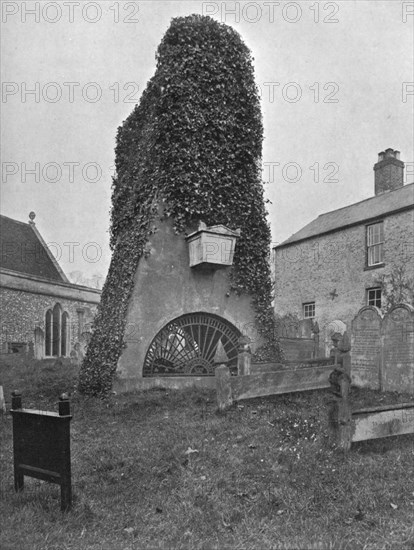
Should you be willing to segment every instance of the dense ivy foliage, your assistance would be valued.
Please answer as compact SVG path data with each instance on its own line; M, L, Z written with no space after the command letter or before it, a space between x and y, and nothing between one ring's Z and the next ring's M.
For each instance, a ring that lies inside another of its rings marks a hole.
M172 218L177 233L185 233L200 219L209 225L223 224L233 229L241 228L241 237L238 242L230 282L232 291L251 295L256 314L257 327L266 343L258 354L258 358L280 358L280 349L276 338L273 310L271 305L272 289L269 264L270 230L266 218L261 177L261 156L263 131L259 99L254 79L251 54L236 31L205 16L194 15L173 20L157 51L157 66L155 74L149 82L140 102L118 131L116 151L116 175L113 184L111 231L111 245L114 251L91 341L81 370L80 390L101 395L109 390L122 348L128 301L133 288L133 277L148 240L157 223L158 205L162 202L165 216Z

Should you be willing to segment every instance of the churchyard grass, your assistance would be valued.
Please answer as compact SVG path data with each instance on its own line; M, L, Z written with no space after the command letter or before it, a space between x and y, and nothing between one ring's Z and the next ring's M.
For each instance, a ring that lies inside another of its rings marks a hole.
M9 407L11 389L21 389L25 407L57 411L58 392L66 390L72 391L72 411L71 438L74 503L72 512L60 513L59 486L27 478L23 493L15 494L13 484L11 414L1 416L1 532L0 547L5 550L38 550L207 549L401 549L412 549L414 542L414 436L409 435L357 443L349 454L327 448L327 390L242 401L224 414L217 414L215 392L203 390L164 391L158 390L110 396L106 399L85 398L74 391L77 372L73 366L56 367L40 362L9 364L2 359L0 378ZM355 389L350 393L354 408L409 400L408 396Z

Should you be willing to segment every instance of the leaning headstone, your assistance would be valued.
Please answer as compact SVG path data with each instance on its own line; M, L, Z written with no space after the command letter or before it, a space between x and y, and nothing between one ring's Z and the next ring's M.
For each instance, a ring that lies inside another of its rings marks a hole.
M44 333L40 327L36 327L34 331L34 358L37 359L42 359L44 355Z
M251 350L249 345L251 340L245 336L241 336L238 342L239 346L238 353L238 360L237 364L238 368L238 374L239 376L243 375L247 375L251 374Z
M4 396L3 386L1 384L0 387L0 413L6 413L6 406Z
M401 304L393 307L385 316L383 322L383 391L396 391L408 393L414 393L414 309L411 305L405 304Z
M77 341L74 346L70 353L70 360L72 365L79 366L82 362L84 356L83 355L80 345Z
M34 353L34 346L33 342L29 342L28 347L28 357L30 358L34 358L35 354Z
M330 352L332 347L332 337L335 335L341 338L344 333L347 329L346 323L339 319L336 319L331 321L322 328L322 333L323 343L321 342L324 347L323 355L330 356Z
M229 369L225 365L221 365L215 369L215 373L217 396L218 408L220 411L224 411L232 405L233 401L232 397L231 378L231 374Z
M76 351L77 350L72 349L70 353L70 359L71 365L78 365L78 355Z
M364 306L358 313L352 322L351 335L351 374L352 384L362 387L367 387L373 389L380 389L381 351L381 331L382 315L380 310L374 306Z
M349 400L349 393L351 380L348 374L342 368L337 368L332 371L329 377L331 388L332 398L329 403L328 416L328 431L329 439L332 445L344 450L349 450L351 446L352 436L352 415L351 406Z

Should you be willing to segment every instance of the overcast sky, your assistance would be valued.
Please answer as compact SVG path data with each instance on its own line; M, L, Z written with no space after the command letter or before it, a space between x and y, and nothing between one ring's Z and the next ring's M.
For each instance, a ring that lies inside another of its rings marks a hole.
M155 51L173 17L203 12L236 28L253 53L257 85L261 88L265 137L263 155L266 195L272 202L268 209L274 243L279 243L320 214L374 196L374 166L379 152L389 147L401 150L401 159L407 163L407 183L413 182L413 39L414 3L395 0L381 1L369 0L277 2L209 2L177 1L23 2L2 0L2 152L1 213L25 222L30 211L36 211L36 225L57 256L66 274L77 269L89 276L96 272L106 274L110 259L108 231L116 129L126 119L155 70Z

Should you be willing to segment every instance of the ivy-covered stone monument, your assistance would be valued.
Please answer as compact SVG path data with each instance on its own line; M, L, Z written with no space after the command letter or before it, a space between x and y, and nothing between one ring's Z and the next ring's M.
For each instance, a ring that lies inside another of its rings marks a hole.
M264 204L261 168L263 130L260 106L250 51L234 29L205 16L192 15L174 19L158 47L155 72L135 109L118 130L116 150L116 175L113 182L111 225L112 259L87 353L81 368L79 387L82 392L100 396L110 391L115 381L118 388L129 389L172 379L182 382L208 378L220 362L235 366L239 336L247 334L257 358L280 360L280 349L275 333L269 260L271 237Z

